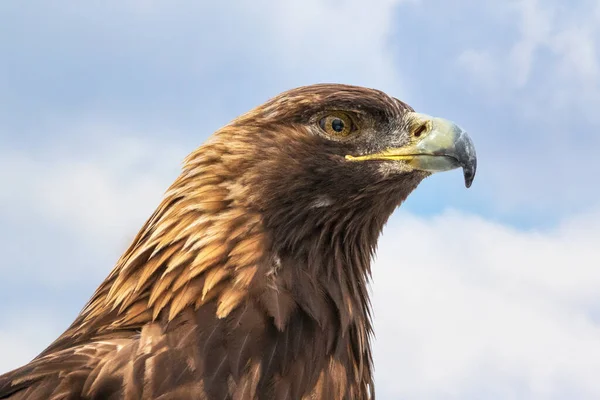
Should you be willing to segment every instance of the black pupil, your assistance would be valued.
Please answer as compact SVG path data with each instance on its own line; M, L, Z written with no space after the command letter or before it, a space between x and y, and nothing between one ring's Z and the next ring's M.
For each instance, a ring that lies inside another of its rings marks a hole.
M331 125L332 129L336 132L342 132L344 129L344 125L345 127L343 120L339 119L340 118L336 118L332 120Z

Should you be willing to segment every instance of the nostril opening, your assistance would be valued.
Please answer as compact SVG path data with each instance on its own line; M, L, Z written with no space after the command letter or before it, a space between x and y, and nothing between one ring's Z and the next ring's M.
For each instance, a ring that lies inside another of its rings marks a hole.
M414 131L413 135L418 138L419 137L426 131L426 125L424 124L422 125L421 125Z

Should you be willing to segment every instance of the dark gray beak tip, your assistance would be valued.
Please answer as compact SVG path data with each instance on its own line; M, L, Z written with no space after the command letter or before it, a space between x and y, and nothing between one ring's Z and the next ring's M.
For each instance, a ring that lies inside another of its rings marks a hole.
M465 183L466 188L470 188L474 179L476 171L476 160L475 163L471 165L467 165L463 166L463 172Z
M466 188L470 188L475 177L477 166L477 158L475 148L472 140L465 131L462 130L457 141L457 152L459 161L463 169L463 172Z

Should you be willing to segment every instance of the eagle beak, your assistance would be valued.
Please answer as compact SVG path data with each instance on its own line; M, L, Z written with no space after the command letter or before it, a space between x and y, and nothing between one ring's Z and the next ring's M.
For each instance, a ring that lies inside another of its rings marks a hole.
M434 173L451 170L462 167L465 181L465 186L469 189L475 176L477 164L476 154L473 142L467 133L457 125L450 121L410 111L405 117L411 137L411 141L408 145L398 148L390 148L382 152L358 156L347 155L346 159L350 161L383 160L404 161L415 169Z

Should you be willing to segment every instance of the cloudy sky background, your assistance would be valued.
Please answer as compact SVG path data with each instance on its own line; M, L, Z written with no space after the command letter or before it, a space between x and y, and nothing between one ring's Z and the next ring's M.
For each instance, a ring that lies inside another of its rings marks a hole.
M0 2L0 349L0 373L26 363L66 328L107 273L178 173L181 160L220 126L285 89L318 82L339 82L379 88L406 101L422 112L453 119L469 131L477 145L479 172L471 190L464 189L460 171L439 174L425 181L390 221L381 239L374 277L376 386L379 399L600 399L600 161L597 155L600 144L600 7L598 1L514 0L487 2L475 0L325 0L196 2L192 1L114 0L79 2L75 1Z

